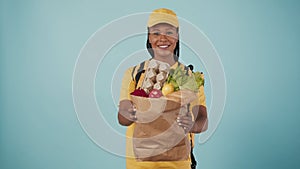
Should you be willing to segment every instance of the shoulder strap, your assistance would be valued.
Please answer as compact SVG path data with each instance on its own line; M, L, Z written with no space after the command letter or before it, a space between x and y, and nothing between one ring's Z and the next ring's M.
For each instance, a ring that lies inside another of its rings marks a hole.
M189 75L189 66L186 66L179 62L178 61L179 65L180 66L184 66L184 69L186 73L186 75Z
M137 66L134 66L132 71L131 75L133 82L135 80L134 77L134 73Z
M197 163L194 156L193 152L193 148L191 148L191 169L196 169Z
M191 146L190 156L191 160L191 169L196 169L197 163L197 161L196 160L193 152L192 141L191 132L190 134L190 138L191 138L190 142ZM179 64L184 66L184 69L186 73L186 75L189 75L189 70L193 71L193 67L192 65L186 66L179 62ZM190 108L190 104L188 104L187 106L188 108L187 107L188 111Z
M192 139L191 141L191 151L190 155L191 161L191 169L196 169L197 163L197 162L194 155L193 150L192 143ZM191 136L191 132L190 134L190 138L193 138Z
M189 69L193 72L194 67L191 63L189 66L188 64Z
M133 70L131 76L132 74L132 80L135 81L135 88L136 88L140 78L141 74L145 72L144 68L145 64L146 61L142 61L144 62L140 63L139 67L135 75L135 70L137 66L134 66Z

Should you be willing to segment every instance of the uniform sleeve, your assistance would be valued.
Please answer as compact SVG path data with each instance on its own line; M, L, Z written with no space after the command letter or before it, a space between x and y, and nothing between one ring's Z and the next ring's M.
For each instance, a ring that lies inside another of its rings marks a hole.
M133 68L130 68L126 70L123 77L120 91L120 96L119 101L126 100L130 100L130 93L134 91L135 87L135 83L132 79L131 75Z

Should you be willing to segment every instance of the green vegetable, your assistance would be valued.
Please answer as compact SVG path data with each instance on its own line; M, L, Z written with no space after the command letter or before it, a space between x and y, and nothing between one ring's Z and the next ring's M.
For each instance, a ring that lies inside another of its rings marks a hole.
M198 87L205 85L204 84L204 80L203 73L197 72L195 72L193 73Z
M200 72L196 72L189 75L188 74L187 72L180 67L175 68L177 69L171 69L168 76L167 83L171 83L174 87L175 92L176 91L182 89L187 89L192 91L197 92L200 86L204 84L204 81L203 76Z

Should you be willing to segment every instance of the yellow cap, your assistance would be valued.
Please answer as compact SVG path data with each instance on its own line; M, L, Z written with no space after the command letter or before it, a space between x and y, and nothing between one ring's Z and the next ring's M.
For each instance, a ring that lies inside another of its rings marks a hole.
M164 8L160 8L153 11L152 12L149 17L148 23L148 27L151 27L157 24L162 23L166 23L171 25L177 28L179 25L178 19L176 15L172 10Z

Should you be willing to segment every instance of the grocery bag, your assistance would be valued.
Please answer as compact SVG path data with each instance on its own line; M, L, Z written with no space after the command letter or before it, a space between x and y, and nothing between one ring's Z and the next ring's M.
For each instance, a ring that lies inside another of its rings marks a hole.
M176 121L179 115L186 115L188 112L187 105L195 99L196 99L196 95L194 92L187 90L179 90L168 95L157 98L147 98L136 96L131 95L132 101L137 110L136 113L137 119L133 135L133 149L135 156L138 161L174 161L187 160L189 156L190 152L190 143L182 127L179 126Z

